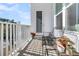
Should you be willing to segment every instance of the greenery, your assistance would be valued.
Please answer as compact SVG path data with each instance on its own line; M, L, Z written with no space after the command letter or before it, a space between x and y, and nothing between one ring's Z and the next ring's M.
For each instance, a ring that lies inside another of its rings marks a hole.
M64 53L70 55L74 55L72 54L76 53L76 49L72 46L76 44L70 40L70 39L65 36L63 36L58 39L60 40L58 40L65 49L64 48Z
M5 22L16 23L13 18L11 21L10 19L0 18L0 21Z

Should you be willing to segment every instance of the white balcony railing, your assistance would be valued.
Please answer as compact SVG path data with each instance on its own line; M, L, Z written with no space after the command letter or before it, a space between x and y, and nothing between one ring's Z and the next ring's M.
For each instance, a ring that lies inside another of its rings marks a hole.
M23 48L25 44L27 44L30 40L31 39L30 32L30 27L28 26L19 24L11 23L4 22L0 22L0 56L6 56L11 55L15 55L19 49Z
M54 36L57 37L61 37L63 34L63 30L58 29L54 29Z

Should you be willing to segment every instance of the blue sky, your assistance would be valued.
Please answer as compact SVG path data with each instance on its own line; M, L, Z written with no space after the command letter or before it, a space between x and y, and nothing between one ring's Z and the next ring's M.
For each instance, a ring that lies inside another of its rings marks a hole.
M2 18L11 19L12 20L13 19L17 22L19 22L20 20L21 24L25 24L30 25L31 23L31 16L30 12L31 14L30 8L31 10L31 7L29 3L0 3L0 17Z

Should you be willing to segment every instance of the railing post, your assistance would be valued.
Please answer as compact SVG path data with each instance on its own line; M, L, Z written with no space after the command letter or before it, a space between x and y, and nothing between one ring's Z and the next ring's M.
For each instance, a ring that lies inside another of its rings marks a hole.
M0 54L1 52L1 56L3 56L3 52L4 54L3 49L3 28L4 30L3 25L1 22L1 49L0 47L1 51Z
M10 24L10 54L12 51L12 24Z
M6 55L8 55L8 48L9 44L8 39L8 24L6 24Z
M18 40L17 42L18 38L17 30L18 32L17 28L17 24L16 27L16 50L18 47Z
M15 43L15 54L17 51L17 26L16 28L17 25L16 24L14 25L15 29L15 41L14 39Z
M20 29L18 23L16 27L16 34L17 32L16 37L17 35L16 39L17 37L16 42L17 43L16 46L18 48L20 48L20 33L19 35L20 31L19 32Z
M17 45L16 46L18 49L20 46L19 47L20 43L20 39L19 41L20 37L19 34L20 30L19 32L20 29L18 23L16 27L16 34L17 32L16 36L17 35L16 39L17 37L16 41Z
M21 26L19 24L19 36L20 44L20 48L22 45L21 34Z

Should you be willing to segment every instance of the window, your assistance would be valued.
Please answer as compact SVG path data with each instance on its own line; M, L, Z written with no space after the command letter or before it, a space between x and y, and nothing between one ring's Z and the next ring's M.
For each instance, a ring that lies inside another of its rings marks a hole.
M65 15L66 19L66 27L64 27L68 30L72 31L76 31L75 27L76 23L76 4L71 5L69 8L66 9L66 17Z
M65 6L67 6L71 3L65 3Z
M56 3L56 14L60 12L62 10L63 4L61 3Z
M56 21L56 29L62 29L62 13L61 13L55 17L57 18Z
M79 3L77 4L76 5L76 9L77 7L76 14L77 12L76 17L77 15L76 22L76 27L75 25L76 31L78 31L79 33Z

